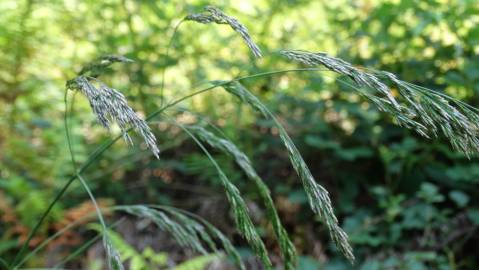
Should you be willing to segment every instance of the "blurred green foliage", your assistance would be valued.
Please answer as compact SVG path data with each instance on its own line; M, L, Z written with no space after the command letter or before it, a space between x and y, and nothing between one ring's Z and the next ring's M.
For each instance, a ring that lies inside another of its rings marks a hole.
M475 106L479 105L479 8L476 0L411 0L309 1L305 0L217 1L143 1L121 0L95 1L4 1L0 2L0 193L0 257L10 259L16 253L12 241L21 240L71 173L63 126L63 98L65 81L78 72L83 64L103 54L121 54L136 61L129 65L112 67L117 71L107 77L108 83L123 92L135 109L147 115L160 105L161 72L166 69L165 100L189 93L206 81L227 79L237 76L297 67L276 55L277 49L284 48L328 52L358 65L391 71L404 80L449 94ZM243 82L270 107L286 126L318 181L329 190L337 213L350 237L358 262L354 267L358 269L477 269L479 255L477 248L479 219L479 162L453 151L444 139L428 140L393 124L391 119L366 102L350 89L334 81L329 73L303 72L248 80ZM225 199L213 168L208 161L180 131L162 122L151 124L160 141L161 160L154 160L147 151L117 143L85 174L97 197L113 199L117 204L138 203L173 204L201 214L220 210ZM307 200L281 147L273 123L256 117L248 108L229 96L219 91L206 94L181 105L195 113L179 111L174 113L181 121L211 123L217 126L250 156L257 170L270 187L285 224L301 255L299 269L351 269L349 265L329 243L327 231L307 209ZM206 4L216 4L247 25L253 38L265 52L265 58L255 61L239 38L225 26L203 25L186 22L181 25L167 56L167 47L175 25L189 12L199 12ZM77 160L83 161L108 134L97 125L85 99L77 95L71 124ZM52 233L52 225L61 221L69 210L88 198L77 184L55 208L39 237ZM218 159L224 170L240 187L254 206L257 199L251 187L229 157L218 154ZM235 237L232 219L212 217L215 224ZM45 264L47 256L39 256L31 264ZM265 239L272 239L271 229L263 231ZM256 222L264 223L264 214L259 212ZM242 246L246 243L238 238L235 244Z

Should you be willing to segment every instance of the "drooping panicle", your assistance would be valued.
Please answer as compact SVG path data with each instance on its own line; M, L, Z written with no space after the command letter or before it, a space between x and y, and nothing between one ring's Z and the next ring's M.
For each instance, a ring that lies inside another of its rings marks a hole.
M341 59L332 57L324 53L314 53L302 51L282 50L281 53L282 54L290 59L298 61L311 66L322 65L331 70L338 73L349 77L359 85L376 89L382 94L386 96L389 101L393 106L398 108L399 105L391 93L388 86L383 83L374 75L364 71Z
M299 151L283 126L262 102L256 97L245 87L238 81L226 84L221 81L214 82L223 86L225 90L241 99L241 101L248 104L265 117L271 119L278 129L280 138L287 150L290 160L302 183L312 210L319 216L321 220L325 223L336 246L352 264L355 258L346 233L342 229L338 224L338 220L334 213L330 197L328 192L324 187L317 183Z
M358 89L361 94L376 105L379 109L388 113L395 118L398 124L414 130L424 137L436 137L440 132L447 138L455 149L463 152L468 156L479 153L479 117L478 110L458 100L436 91L422 87L400 80L392 73L370 69L360 69L343 60L326 55L328 54L293 50L281 50L281 54L288 58L310 66L323 66L332 71L350 78L360 87L366 88L376 91L379 95ZM394 87L398 93L397 97L393 96L390 86Z
M194 21L205 24L213 23L220 24L227 24L236 32L240 35L256 58L263 57L260 49L257 45L252 39L247 28L242 24L235 18L227 15L224 12L217 8L212 6L208 6L204 8L206 13L191 14L185 17L185 20Z
M88 78L84 76L79 76L67 82L67 88L69 89L76 90L83 94L89 101L91 107L101 125L108 129L115 121L122 131L124 139L129 143L132 144L132 140L128 134L129 129L134 129L144 140L147 146L156 157L159 158L159 150L157 146L156 138L145 121L139 117L135 111L129 106L124 95L118 91L109 87L95 78Z

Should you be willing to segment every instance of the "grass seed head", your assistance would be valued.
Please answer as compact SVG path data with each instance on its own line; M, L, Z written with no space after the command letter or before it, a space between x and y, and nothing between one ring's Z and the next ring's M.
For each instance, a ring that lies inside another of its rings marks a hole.
M224 12L217 8L213 6L206 6L205 9L205 13L191 14L186 16L185 19L186 20L194 21L205 24L213 23L220 24L227 24L236 32L240 35L247 45L255 57L259 58L263 56L260 49L257 45L252 39L247 28L242 24L235 18L225 14Z
M124 140L130 144L132 144L132 140L128 134L129 129L134 129L143 139L146 145L157 158L159 158L159 150L157 146L156 138L147 123L142 119L138 115L128 104L124 95L115 89L111 88L94 78L88 78L84 76L80 76L67 82L67 88L79 91L88 99L91 107L96 116L99 123L108 130L115 121L120 128L123 134ZM95 81L98 86L92 83L91 80Z

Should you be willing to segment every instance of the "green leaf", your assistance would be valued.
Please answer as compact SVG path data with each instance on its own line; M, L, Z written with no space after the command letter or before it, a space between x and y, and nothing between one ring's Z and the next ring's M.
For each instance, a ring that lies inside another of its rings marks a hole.
M454 190L449 193L449 198L455 202L458 207L463 207L467 205L469 201L469 196L463 192L462 191Z
M422 184L419 193L418 191L418 196L423 199L427 202L432 203L438 203L444 201L444 196L440 194L439 193L439 189L436 185L427 182Z

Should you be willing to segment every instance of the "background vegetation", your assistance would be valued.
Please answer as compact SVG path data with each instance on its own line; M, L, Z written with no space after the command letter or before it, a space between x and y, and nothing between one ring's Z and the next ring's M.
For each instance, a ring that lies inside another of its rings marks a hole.
M407 0L315 1L298 0L224 1L134 1L130 0L92 1L16 1L2 0L0 7L0 258L11 261L34 224L72 172L63 124L65 82L76 74L84 64L103 54L121 54L136 61L126 65L117 65L105 81L126 95L133 108L146 116L161 105L160 87L164 83L166 101L185 95L208 80L224 80L257 73L298 67L276 54L278 47L328 52L358 65L394 72L401 79L445 93L475 106L479 106L479 7L474 0L439 0L411 1ZM389 116L380 112L356 93L322 72L300 72L246 80L244 84L268 106L285 126L317 179L330 193L336 213L349 236L357 258L356 269L477 269L479 258L478 243L479 207L479 162L454 151L444 139L428 140L394 124ZM177 127L158 121L150 125L158 139L161 152L159 161L137 139L135 148L118 141L84 175L102 207L129 204L165 204L191 211L203 217L224 232L240 250L250 270L259 267L245 241L238 235L214 167L191 140ZM212 123L245 152L269 187L282 220L300 255L299 269L351 269L350 265L333 246L326 229L308 208L307 198L290 164L272 121L263 119L223 91L212 91L182 104L173 115L181 123ZM213 260L180 247L167 234L132 216L110 214L108 220L122 220L113 237L122 253L141 258L150 264L142 269L174 267L184 263ZM243 22L266 56L256 61L239 37L225 26L182 23L168 55L167 48L175 27L187 13L199 12L208 4L216 5ZM32 248L65 226L95 210L81 186L75 182L31 243ZM77 95L71 122L76 159L81 163L109 134L98 125L85 98ZM228 156L213 151L214 156L228 175L244 194L255 223L262 226L262 235L275 265L281 265L277 245L254 188ZM95 235L95 225L85 225L62 235L26 263L32 267L52 266ZM66 266L76 269L102 269L102 247L100 243L90 247ZM226 263L215 262L217 269L229 269ZM161 73L168 67L164 80Z

